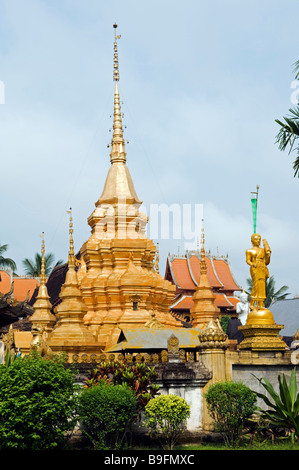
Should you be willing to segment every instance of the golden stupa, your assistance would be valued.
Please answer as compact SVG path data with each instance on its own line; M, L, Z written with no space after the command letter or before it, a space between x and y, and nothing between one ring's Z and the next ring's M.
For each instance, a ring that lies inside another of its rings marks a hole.
M215 299L216 297L212 290L207 274L207 269L205 257L204 238L204 230L202 226L201 243L201 249L200 272L200 278L196 289L193 295L192 299L194 303L190 311L192 317L192 321L193 327L198 328L203 328L207 326L211 321L217 322L219 318L220 309L215 305Z
M94 354L98 351L95 339L83 321L84 316L87 310L82 298L76 269L76 265L74 252L73 233L73 225L71 211L68 211L70 215L69 234L70 232L70 244L68 262L68 269L65 280L60 292L61 303L55 309L57 320L55 327L48 336L47 343L52 352L56 353L61 352L77 354Z
M174 296L175 287L155 270L154 263L157 249L152 240L146 237L146 226L148 219L139 209L142 203L137 196L129 170L126 164L126 154L124 141L118 84L119 80L118 53L117 40L121 37L116 35L117 25L113 25L115 29L114 54L114 71L113 78L115 82L113 131L110 156L111 163L102 194L95 204L96 208L88 219L91 230L91 236L83 245L80 251L81 257L81 264L78 274L83 301L87 308L84 318L84 323L92 333L99 347L103 350L117 342L121 328L137 328L143 326L154 318L167 327L180 327L179 323L169 314L169 306Z

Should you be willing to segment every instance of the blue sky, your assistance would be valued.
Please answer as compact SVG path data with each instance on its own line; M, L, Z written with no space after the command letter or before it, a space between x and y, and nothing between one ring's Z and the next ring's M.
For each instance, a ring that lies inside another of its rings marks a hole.
M102 190L110 164L107 146L111 137L114 86L112 78L114 31L112 25L117 21L119 35L120 91L126 131L128 165L139 197L147 208L151 204L204 204L206 250L229 256L233 272L238 282L245 288L249 271L245 261L245 250L250 247L252 224L250 192L260 185L257 231L268 240L272 250L270 273L274 275L278 287L286 283L294 295L299 293L298 269L299 255L297 250L299 221L298 210L299 180L293 178L292 157L278 150L275 140L278 129L275 119L287 114L291 105L291 84L294 79L293 64L299 57L297 37L299 6L294 0L276 1L200 1L196 0L139 2L135 1L0 0L0 80L5 84L5 103L0 105L0 146L2 178L0 187L1 219L0 243L9 243L8 255L15 259L21 274L23 257L32 258L41 246L40 233L45 232L46 250L66 260L68 248L68 207L73 209L75 246L78 250L91 233L87 221ZM183 252L185 240L160 240L161 261L160 271L164 273L167 252Z

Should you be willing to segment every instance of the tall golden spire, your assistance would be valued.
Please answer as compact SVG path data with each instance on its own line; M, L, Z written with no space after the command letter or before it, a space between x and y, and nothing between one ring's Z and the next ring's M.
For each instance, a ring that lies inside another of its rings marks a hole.
M114 104L113 136L111 142L111 150L110 157L111 163L120 162L126 163L126 159L125 144L123 136L123 132L120 102L118 85L119 77L118 50L117 40L122 36L116 34L117 24L114 24L113 26L115 30L114 51L114 63L113 80L115 81Z
M113 133L110 146L111 148L110 156L111 166L107 176L104 188L101 196L95 205L106 203L112 204L116 203L121 199L131 204L142 204L137 195L134 186L128 167L126 165L126 160L125 141L123 135L123 130L118 83L119 81L118 45L117 41L121 36L116 34L117 24L112 25L115 29L114 48L114 58L113 79L115 83L114 100Z

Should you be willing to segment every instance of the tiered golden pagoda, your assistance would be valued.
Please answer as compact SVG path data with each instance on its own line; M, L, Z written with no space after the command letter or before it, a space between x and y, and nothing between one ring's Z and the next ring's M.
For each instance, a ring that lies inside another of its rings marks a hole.
M211 287L207 274L207 268L205 259L204 238L204 230L202 227L201 242L201 250L200 273L200 278L195 292L192 299L195 302L190 310L192 317L192 323L194 328L202 328L209 324L212 321L217 321L219 317L220 310L215 304L215 296Z
M114 25L115 31L114 54L114 79L115 83L113 132L110 156L111 163L102 194L95 204L96 208L90 216L88 222L91 228L91 235L81 248L82 265L78 273L82 295L87 311L84 321L94 336L98 345L104 349L116 343L121 328L138 328L155 318L167 327L178 327L179 323L169 314L169 306L174 296L175 286L161 277L154 267L156 248L152 240L146 237L146 226L148 219L139 209L142 203L137 196L129 170L126 164L126 153L123 132L118 83L119 79L118 52L116 29L118 25Z

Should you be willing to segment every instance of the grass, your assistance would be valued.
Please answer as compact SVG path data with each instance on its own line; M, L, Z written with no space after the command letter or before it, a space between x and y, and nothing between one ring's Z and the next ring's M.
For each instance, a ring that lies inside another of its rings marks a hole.
M178 447L177 449L192 450L221 450L254 451L274 451L299 450L299 442L295 442L294 444L289 440L279 440L272 442L268 440L260 442L255 442L251 444L245 443L237 447L232 448L228 447L221 443L202 443L198 445L187 445Z
M188 444L184 445L176 446L174 450L184 450L188 451L192 450L199 451L221 451L225 450L234 451L278 451L299 450L299 440L292 444L291 439L287 438L280 438L272 442L268 438L260 442L259 441L255 441L251 444L247 441L242 442L241 445L232 448L224 445L224 443L220 442L202 442L198 444ZM158 447L144 446L145 447L139 446L134 446L131 450L162 450Z

